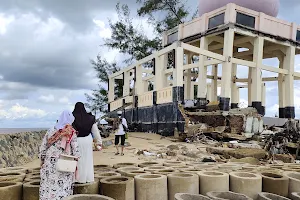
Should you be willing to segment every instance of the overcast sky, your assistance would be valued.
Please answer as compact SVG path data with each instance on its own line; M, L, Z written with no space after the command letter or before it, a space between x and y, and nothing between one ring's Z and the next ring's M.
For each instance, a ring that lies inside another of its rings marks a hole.
M0 128L19 127L49 127L53 125L61 111L65 109L73 110L74 104L78 101L85 101L84 93L87 93L97 88L97 80L89 60L95 58L98 53L110 61L120 61L121 57L117 52L98 46L111 35L108 25L108 18L116 20L115 6L118 0L64 0L60 1L46 0L0 0ZM286 20L296 22L300 25L300 20L298 12L300 8L300 0L282 0L279 17ZM267 92L267 115L273 115L278 112L277 88L276 84L268 84ZM296 107L300 117L300 90L295 90ZM134 0L125 0L134 12L137 7ZM241 92L241 100L247 99L247 90ZM192 9L198 0L189 0L188 3ZM136 20L135 23L143 23L145 20ZM296 63L300 70L300 58ZM143 28L151 30L148 26ZM277 62L267 61L273 64Z

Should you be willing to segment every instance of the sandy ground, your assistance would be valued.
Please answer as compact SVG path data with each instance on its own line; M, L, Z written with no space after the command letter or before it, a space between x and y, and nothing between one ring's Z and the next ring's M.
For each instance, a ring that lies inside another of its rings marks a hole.
M145 150L143 149L152 150L157 150L167 146L173 144L180 146L186 146L190 150L195 150L199 149L205 151L205 145L200 144L194 145L196 144L189 144L185 143L173 142L168 138L161 138L161 136L156 134L146 133L129 133L129 138L125 141L130 143L132 146L126 147L124 151L125 155L123 156L118 155L118 156L114 155L116 151L115 147L113 145L109 146L101 151L94 151L94 165L103 164L108 164L112 165L117 163L126 162L132 162L139 163L144 162L148 160L155 160L158 162L162 162L166 159L159 159L151 157L141 155L139 156L135 154L138 150ZM36 160L32 162L23 166L30 168L39 167L40 161ZM102 140L113 140L114 136L113 135L108 138ZM177 157L168 157L168 159L176 160L178 158Z

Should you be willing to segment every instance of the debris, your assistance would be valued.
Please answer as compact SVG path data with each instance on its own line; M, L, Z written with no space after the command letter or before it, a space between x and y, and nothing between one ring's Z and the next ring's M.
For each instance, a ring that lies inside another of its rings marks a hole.
M294 163L294 159L293 156L292 156L289 154L276 154L274 155L273 156L274 160L279 160L284 162L285 163Z
M168 156L176 156L178 154L176 152L172 151L167 151L166 154Z
M247 157L239 159L234 158L230 159L230 162L243 163L247 163L253 165L258 165L260 163L258 159L251 157Z
M214 158L210 157L206 157L202 159L202 162L216 162L216 160Z
M179 147L176 145L170 145L166 147L172 151L175 150L179 150Z

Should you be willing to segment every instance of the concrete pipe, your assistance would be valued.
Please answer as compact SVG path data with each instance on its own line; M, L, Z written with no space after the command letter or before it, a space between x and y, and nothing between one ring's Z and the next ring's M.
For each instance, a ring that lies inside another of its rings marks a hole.
M176 193L184 193L195 194L199 194L199 177L197 174L187 173L172 173L174 174L170 174L167 176L168 182L168 194L169 200L174 200L174 197Z
M259 168L260 167L262 166L258 165L246 165L241 167L243 168L241 169L248 169L255 170Z
M145 174L151 174L151 172L143 171L127 171L125 174L126 177L132 177L133 178L138 175Z
M294 192L299 192L300 190L300 173L296 172L284 172L283 174L289 178L289 196L291 199L291 194Z
M33 176L25 178L24 182L31 182L40 181L40 176Z
M291 199L294 200L300 200L300 192L293 192L291 195Z
M144 169L139 167L135 167L134 166L130 167L122 167L117 169L117 172L124 176L125 176L126 172L131 171L144 171Z
M243 194L236 193L228 191L226 192L220 192L210 191L212 192L208 192L207 195L209 197L212 199L219 200L252 200L252 198L250 198L247 196Z
M207 192L214 191L229 191L229 175L226 173L215 171L203 171L198 173L199 177L200 189L200 194L205 195L206 195Z
M258 194L258 193L262 191L262 178L260 175L252 173L242 172L231 172L230 175L230 191L244 194L251 198L256 199Z
M186 169L181 169L180 172L188 173L192 173L197 174L202 171L204 170L192 169L188 169L184 170Z
M218 163L214 162L189 162L188 165L215 165Z
M0 200L22 200L22 190L23 188L22 183L7 182L4 182L0 183Z
M28 169L23 167L7 167L9 168L4 168L2 169L4 173L16 173L14 172L19 173L24 173L24 174L28 173Z
M99 181L95 181L93 182L81 184L74 184L74 194L99 194Z
M260 192L262 193L258 193L258 197L257 200L288 200L290 199L279 195L274 194L265 192Z
M24 183L23 186L23 200L39 200L39 194L40 182L38 181L34 181L36 182L32 182Z
M112 166L116 169L123 167L136 167L139 165L135 163L118 163Z
M173 166L172 168L179 171L184 170L191 170L196 169L194 167L190 166Z
M167 169L165 170L161 170L153 171L152 174L166 175L174 173L178 173L180 171L173 169Z
M105 168L112 168L112 165L101 164L99 165L94 165L94 169Z
M217 170L218 168L218 166L216 165L194 165L193 167L198 170L209 170L209 171L213 170Z
M222 165L218 165L218 168L221 170L226 170L231 171L229 170L234 171L242 169L242 166L237 164L220 164Z
M167 177L168 176L156 174L152 174L150 175L141 175L135 176L135 184L136 200L167 200L168 198Z
M31 168L27 170L27 173L35 173L40 172L40 167L36 167L38 168Z
M162 164L157 162L142 162L144 163L140 163L138 166L142 168L153 166L162 166Z
M208 200L211 199L207 197L202 195L196 194L179 193L178 193L176 194L175 195L175 200Z
M5 173L0 173L0 182L10 181L17 182L23 182L24 179L26 175L24 174L26 173L11 172L7 172Z
M286 167L288 168L282 168L283 171L289 171L296 172L300 172L300 169L298 168L290 168Z
M79 194L77 195L72 195L68 197L64 198L64 200L115 200L115 199L108 197L100 195L93 195L83 194Z
M280 169L281 169L285 166L282 164L272 164L268 166L271 168Z
M104 178L110 177L121 176L121 174L116 172L103 172L95 174L95 178L99 180L99 181Z
M161 166L152 166L148 167L145 167L144 170L147 171L152 172L160 170L164 170L173 169L171 167Z
M260 174L262 176L263 186L262 191L265 192L271 193L286 197L288 196L289 178L288 178L285 176L278 174L265 172Z
M31 172L33 173L26 174L26 178L29 177L36 176L40 176L40 172Z
M186 164L186 163L179 161L165 161L163 165L168 167L179 166L185 166Z
M117 200L135 200L134 183L134 179L130 177L107 177L109 178L105 178L100 181L100 190L103 195L113 198Z

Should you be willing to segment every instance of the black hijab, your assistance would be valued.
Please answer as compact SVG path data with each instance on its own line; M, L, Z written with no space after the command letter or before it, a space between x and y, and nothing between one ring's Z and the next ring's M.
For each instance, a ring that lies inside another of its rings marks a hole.
M93 125L95 122L95 116L92 115L87 113L83 103L81 102L77 102L74 109L73 114L75 118L75 119L72 125L73 125L74 128L79 132L78 137L84 137L88 136L91 132L91 129Z

